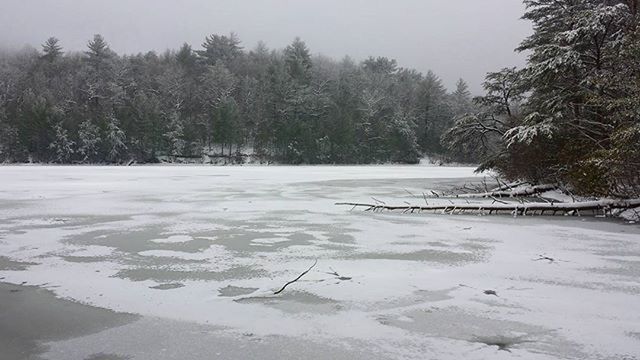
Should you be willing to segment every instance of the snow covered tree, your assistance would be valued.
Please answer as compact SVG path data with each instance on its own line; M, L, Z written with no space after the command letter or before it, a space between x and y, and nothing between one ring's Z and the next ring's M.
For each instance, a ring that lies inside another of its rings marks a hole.
M420 85L418 105L420 109L420 121L418 129L418 140L422 150L425 153L441 153L443 149L440 140L445 131L452 126L451 121L453 117L453 112L448 103L447 94L446 90L442 83L441 79L432 72L429 71Z
M116 82L116 70L120 65L117 56L112 52L104 39L101 35L95 35L92 41L88 43L87 50L84 54L82 71L81 75L81 91L82 97L81 101L87 106L90 118L97 124L105 123L107 116L113 112L114 99L117 95L115 91L117 89Z
M530 53L527 65L521 70L509 69L488 75L485 87L487 94L476 101L482 108L479 114L460 118L445 137L451 147L461 147L465 144L473 144L474 136L481 140L484 150L483 167L497 170L507 177L539 182L562 182L570 184L579 192L602 195L629 196L640 193L640 165L637 160L637 130L640 119L637 103L639 87L638 2L629 0L526 0L527 11L523 18L533 21L534 33L523 41L519 49ZM493 133L492 148L485 146L487 140L480 135Z
M53 142L48 147L53 151L54 155L54 160L59 163L68 163L71 159L75 151L73 149L75 144L74 141L70 140L68 132L61 123L57 123L54 127L55 135Z
M93 162L98 161L98 158L101 140L100 129L88 120L86 120L80 124L78 131L78 136L79 140L78 147L78 152L82 157L82 161L87 162Z
M225 151L225 147L228 147L228 155L232 155L232 147L234 143L238 144L238 137L239 133L238 128L239 115L238 111L238 107L234 99L230 97L226 97L217 104L215 114L215 120L213 128L213 131L215 142L219 144L221 148L221 154L224 155Z
M84 53L87 55L89 63L96 68L97 68L109 58L112 56L112 52L104 38L100 34L96 34L93 39L87 45L88 50Z
M525 84L530 95L525 105L526 115L521 123L506 134L508 146L524 148L540 147L555 148L558 152L549 154L543 163L537 162L534 166L554 168L548 176L562 179L589 193L608 193L616 191L610 180L616 176L603 171L598 174L588 168L595 153L612 148L616 142L612 135L638 121L638 117L631 117L623 120L608 108L607 103L625 96L627 89L623 89L633 79L621 79L614 83L608 80L616 77L620 62L638 62L637 57L625 51L636 41L631 40L638 22L636 1L608 1L590 0L577 2L544 0L540 1L526 1L528 11L524 17L534 22L535 33L524 41L519 49L532 52L524 72Z
M474 108L472 96L467 83L463 79L459 79L456 85L456 90L451 94L452 110L455 116L459 116L470 113L474 112L475 108Z
M106 160L113 162L120 162L126 154L127 147L126 142L126 135L119 125L119 121L113 116L109 116L106 124L105 141L104 143L106 147Z
M190 45L185 42L178 51L175 56L178 63L184 68L188 70L191 70L195 68L198 59L196 55L193 51Z
M309 80L310 71L312 64L309 50L304 42L299 38L295 38L293 42L284 50L285 62L287 71L290 77L301 84L306 84Z
M19 143L19 133L17 128L9 121L8 116L7 106L9 102L8 99L11 95L11 87L9 84L9 75L4 68L0 67L0 162L5 162L18 161L22 146Z
M227 120L221 118L221 108L225 107L229 102L236 88L237 81L235 77L226 67L221 61L212 66L208 66L206 71L201 77L201 82L199 95L205 111L201 124L203 131L203 141L210 149L214 142L221 141L224 136L217 132L223 127L222 123ZM224 142L219 144L223 146Z
M234 67L234 63L243 55L241 43L236 34L232 33L228 36L214 34L206 37L204 43L202 44L203 50L197 51L197 54L204 64L209 65L216 65L219 61L228 68Z
M54 37L50 37L42 46L43 51L44 55L43 54L42 58L50 62L52 62L59 58L63 53L62 48L59 44L59 40Z
M483 85L486 94L473 100L479 111L472 113L462 113L455 118L453 126L442 135L443 143L450 150L452 154L466 161L479 161L482 169L495 167L498 160L505 156L504 147L504 137L506 132L519 121L519 104L524 95L522 90L520 73L515 68L506 68L498 72L488 74Z
M168 149L167 153L170 155L181 155L186 147L186 143L184 139L184 134L183 125L181 121L177 112L173 112L170 116L169 123L167 129L163 135L168 143Z
M397 111L393 116L390 125L390 133L389 140L390 150L392 153L391 161L411 164L419 162L420 154L415 128L416 128L415 117L412 115L402 111Z

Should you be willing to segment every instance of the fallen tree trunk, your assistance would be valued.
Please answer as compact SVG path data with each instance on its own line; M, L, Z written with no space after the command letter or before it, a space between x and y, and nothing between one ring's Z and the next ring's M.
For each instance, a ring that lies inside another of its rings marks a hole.
M512 190L515 188L528 184L527 182L523 181L518 181L520 182L506 183L496 188L491 189L491 192L501 191ZM498 184L501 184L500 180L496 178Z
M457 195L457 197L464 198L488 198L519 197L523 197L537 195L549 191L555 190L559 188L559 186L551 184L544 185L540 185L525 187L520 189L502 190L498 190L482 193L463 194Z
M337 203L334 205L343 206L351 206L354 208L364 207L366 211L401 211L405 213L409 212L440 211L445 214L475 213L488 214L509 212L514 215L518 215L537 214L544 215L545 213L555 215L559 213L566 215L576 215L580 216L582 212L592 211L595 215L598 211L602 211L605 215L610 214L612 210L618 210L631 209L640 207L640 199L633 199L629 200L608 200L590 201L570 203L517 203L497 202L482 204L472 204L468 203L462 204L450 203L452 204L439 204L420 206L392 206L380 204L352 203Z

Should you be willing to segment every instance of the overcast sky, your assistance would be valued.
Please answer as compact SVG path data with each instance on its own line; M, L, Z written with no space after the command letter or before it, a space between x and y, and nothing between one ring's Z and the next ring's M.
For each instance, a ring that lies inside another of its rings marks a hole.
M477 94L485 73L505 67L523 65L524 55L512 51L531 30L531 24L519 19L525 8L519 0L229 0L0 0L0 47L39 46L49 35L58 37L66 49L82 50L93 34L101 33L118 53L133 53L179 47L184 41L199 49L205 35L237 33L246 48L252 48L261 39L271 48L282 48L298 35L305 41L312 51L340 59L346 54L359 61L371 55L395 58L401 66L425 72L432 69L450 89L461 76L468 81Z

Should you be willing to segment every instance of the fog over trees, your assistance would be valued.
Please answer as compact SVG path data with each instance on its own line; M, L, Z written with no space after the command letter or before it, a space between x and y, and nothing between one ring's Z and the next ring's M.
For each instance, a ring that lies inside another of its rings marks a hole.
M107 40L96 34L83 53L65 53L62 42L53 37L45 41L40 50L32 49L2 55L0 71L0 161L72 163L118 163L130 161L155 162L160 157L200 157L204 153L228 156L230 161L242 161L241 155L250 149L263 160L294 164L340 163L417 162L421 154L444 153L439 138L450 127L453 117L471 109L471 98L465 82L461 80L455 93L449 95L436 74L402 68L392 59L374 56L358 64L348 58L338 60L313 55L304 42L297 38L283 50L271 50L261 43L255 49L245 50L235 34L207 36L199 49L186 44L179 49L159 54L152 52L129 56L121 56L110 50Z

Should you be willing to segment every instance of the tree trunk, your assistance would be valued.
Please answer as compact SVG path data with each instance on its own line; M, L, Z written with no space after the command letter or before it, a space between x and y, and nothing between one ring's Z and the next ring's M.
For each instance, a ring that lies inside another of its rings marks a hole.
M623 209L632 209L640 207L640 199L633 199L629 200L604 200L569 203L511 203L471 204L447 204L416 206L409 205L405 206L391 206L379 204L353 203L335 203L339 206L366 207L365 211L381 211L385 210L392 211L412 212L433 211L441 211L446 214L465 213L491 213L509 212L515 215L523 215L540 213L540 215L547 213L555 214L560 213L566 215L581 215L580 211L602 211L606 214L612 210Z

